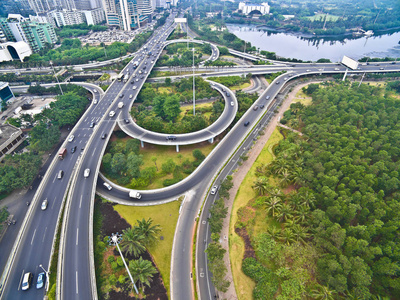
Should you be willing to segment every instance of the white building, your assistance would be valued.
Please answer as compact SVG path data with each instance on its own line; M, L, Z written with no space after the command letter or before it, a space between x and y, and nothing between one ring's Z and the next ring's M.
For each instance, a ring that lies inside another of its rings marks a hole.
M239 5L238 10L242 11L243 14L248 15L253 12L258 12L262 14L263 15L268 14L270 10L270 6L266 2L259 4L253 4L242 2L240 2Z
M55 10L47 13L48 18L52 24L58 27L69 25L73 25L80 24L85 22L84 15L81 11L73 10L67 10L63 9L65 10Z
M29 56L33 53L30 47L27 43L23 41L18 41L20 42L12 42L0 43L0 62L6 61L19 60L23 62L24 58Z
M82 11L83 14L87 25L94 25L99 24L105 20L105 13L103 8L97 8L99 9L87 10Z

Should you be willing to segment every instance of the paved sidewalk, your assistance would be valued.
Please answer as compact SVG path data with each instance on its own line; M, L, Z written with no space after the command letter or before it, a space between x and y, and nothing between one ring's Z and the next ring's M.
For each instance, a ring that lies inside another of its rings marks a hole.
M224 261L228 270L226 278L231 284L226 293L218 292L219 299L224 299L231 300L238 299L236 292L231 269L229 254L229 229L230 217L234 199L235 199L237 192L243 180L252 166L272 134L278 124L278 120L282 117L284 112L289 109L290 105L295 98L295 96L300 89L313 82L307 82L307 83L298 85L289 93L279 109L279 113L274 116L271 121L265 129L264 134L260 134L259 138L247 154L248 158L236 171L233 176L233 188L229 191L230 197L229 201L225 201L225 203L228 208L228 213L226 218L224 219L223 226L221 233L221 244L227 251L224 257Z

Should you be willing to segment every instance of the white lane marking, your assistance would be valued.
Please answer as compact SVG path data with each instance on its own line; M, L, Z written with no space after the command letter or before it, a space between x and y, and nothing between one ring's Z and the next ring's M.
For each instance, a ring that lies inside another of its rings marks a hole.
M92 158L95 153L97 148L97 147L93 150L92 156Z
M56 175L53 180L53 184L54 184L56 179L57 175Z
M47 226L45 229L45 231L43 237L42 242L44 242L47 230Z
M76 294L78 294L78 273L76 270Z
M56 196L53 201L53 203L51 207L52 210L56 201Z
M79 232L79 228L77 228L76 242L76 245L78 245L78 240Z
M32 246L33 242L36 232L36 228L32 237L31 244Z
M23 280L24 272L24 271L23 269L20 280L18 287L18 291L20 289L22 280Z
M79 207L80 209L81 207L83 197L83 195L81 195Z

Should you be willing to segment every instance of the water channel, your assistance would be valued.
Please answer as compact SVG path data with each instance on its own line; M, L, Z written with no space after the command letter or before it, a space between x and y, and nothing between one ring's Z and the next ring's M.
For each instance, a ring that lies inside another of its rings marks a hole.
M388 57L396 57L400 58L400 32L376 36L354 38L350 36L341 39L313 38L305 38L294 34L270 32L266 31L266 29L258 28L254 25L248 25L226 24L229 31L245 41L249 42L258 49L276 53L279 56L290 58L295 58L307 61L308 60L315 61L321 58L326 58L334 62L340 61L344 54L354 59L359 59L365 56L381 58Z

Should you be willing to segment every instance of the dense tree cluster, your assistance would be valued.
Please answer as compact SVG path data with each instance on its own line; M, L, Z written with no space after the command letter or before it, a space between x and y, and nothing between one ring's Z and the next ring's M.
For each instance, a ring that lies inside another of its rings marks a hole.
M21 188L25 188L29 186L35 177L41 165L41 157L32 153L22 153L24 154L7 155L0 166L0 194L8 193L16 189Z
M59 140L60 136L60 128L68 125L73 126L85 109L89 101L86 96L87 91L81 87L73 85L66 85L64 89L65 94L57 97L57 101L50 104L50 108L46 108L40 113L32 117L30 114L23 115L19 118L10 118L6 121L15 126L20 127L24 121L31 127L34 126L30 132L28 137L30 153L7 155L0 169L0 193L10 192L15 189L29 186L36 175L41 165L41 157L38 152L51 150Z
M204 156L199 149L193 150L194 161L187 159L183 160L179 166L173 159L169 159L159 167L156 156L151 158L155 165L144 168L141 167L144 165L143 156L139 154L139 148L140 144L139 140L132 139L125 140L119 140L111 142L107 147L106 152L102 160L102 172L109 178L115 180L118 184L132 188L144 188L151 184L154 180L169 175L173 177L164 180L162 185L167 186L177 183L182 180L186 174L192 173L197 166L204 160Z
M303 245L302 252L312 256L307 261L317 263L300 274L316 274L316 278L321 285L304 280L293 273L293 266L285 278L297 279L297 289L292 285L291 297L297 293L310 295L325 294L369 299L374 295L398 298L400 294L398 275L400 271L398 263L400 254L397 238L398 232L400 180L399 176L400 134L398 120L400 113L400 102L390 91L377 87L340 84L323 88L313 85L306 92L312 93L313 105L308 107L298 104L292 104L290 111L285 113L284 122L290 126L303 132L303 137L290 133L274 150L276 158L269 166L260 166L257 171L258 177L253 187L262 196L256 200L277 221L283 223L284 227L271 226L265 235L258 237L256 251L261 262L268 252L279 262L282 252L275 253L277 242L299 248L307 240L308 246ZM274 176L281 187L294 186L297 190L287 195L270 186L267 177ZM275 263L274 273L281 277L278 267L284 265ZM283 248L287 252L291 248Z
M205 128L215 121L223 111L225 103L221 100L214 102L212 108L198 108L195 117L191 112L180 118L179 117L181 110L180 103L192 98L192 81L188 78L172 84L169 80L164 84L155 85L145 84L138 96L137 102L142 102L147 106L152 106L152 110L147 110L143 105L132 109L132 114L138 124L146 129L158 132L167 133L185 133L197 131ZM220 94L210 87L209 83L200 78L196 78L196 98L201 99L219 96ZM161 94L157 93L157 88L166 87L170 88L171 92ZM211 112L211 117L206 117L202 114Z
M221 23L215 23L213 19L206 19L198 20L194 21L191 15L187 16L189 25L191 29L197 33L202 39L237 50L242 52L246 47L246 52L253 51L257 49L251 46L251 43L243 41L234 35L226 31L212 30L212 27L221 27L224 25Z
M338 2L333 0L324 2L318 1L296 2L295 4L287 2L287 5L277 4L271 4L270 14L263 15L257 20L251 20L253 22L263 23L270 28L295 32L312 33L319 35L340 35L346 33L346 30L360 27L366 30L382 30L395 29L400 26L400 5L394 0L389 0L381 3L379 7L372 2L365 2L361 0L353 1L344 1ZM234 13L231 18L224 19L228 23L240 23L238 24L250 23L250 20L242 15ZM294 15L294 18L289 19L285 19L284 15ZM320 13L320 16L315 16L316 11Z
M231 283L225 278L227 272L227 268L223 260L226 250L221 247L220 240L220 236L222 229L224 220L227 216L228 208L225 206L224 199L229 199L229 189L231 189L233 185L231 176L228 176L221 184L218 194L219 193L220 198L216 200L209 210L210 215L209 222L212 242L207 247L206 251L209 264L209 271L213 274L212 281L217 290L225 292Z

